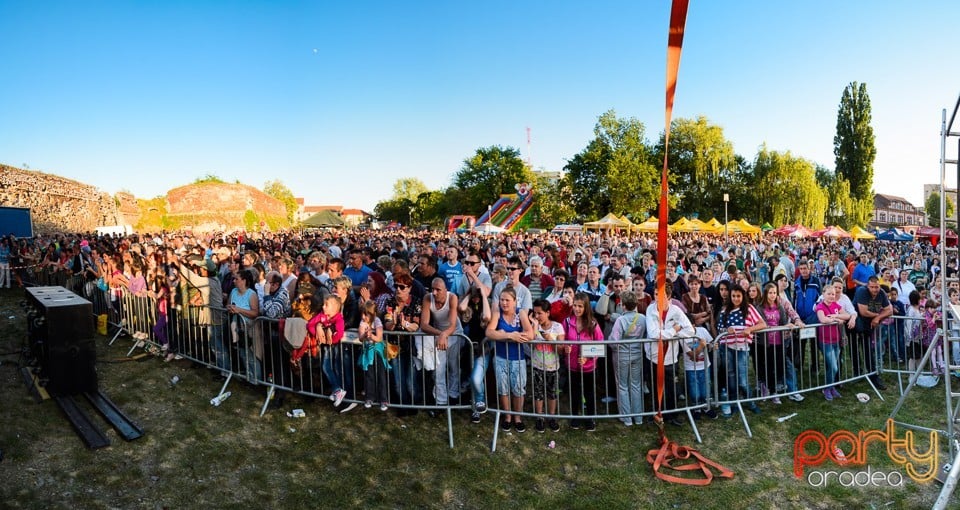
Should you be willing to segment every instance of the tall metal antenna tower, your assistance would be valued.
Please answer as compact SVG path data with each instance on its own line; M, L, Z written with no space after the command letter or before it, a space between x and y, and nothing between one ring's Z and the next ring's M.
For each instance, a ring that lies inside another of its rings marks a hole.
M532 163L531 140L531 131L530 127L526 127L527 143L527 164L532 170L533 166Z

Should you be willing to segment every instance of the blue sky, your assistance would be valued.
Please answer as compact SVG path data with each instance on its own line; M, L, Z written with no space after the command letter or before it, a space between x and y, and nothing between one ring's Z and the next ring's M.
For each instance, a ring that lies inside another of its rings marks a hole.
M0 1L0 162L63 175L113 192L124 189L149 198L210 173L261 188L266 180L279 178L309 204L335 204L368 210L390 195L396 178L417 176L432 189L443 188L476 148L497 144L518 147L527 158L526 127L531 128L533 167L558 170L590 141L597 117L607 109L641 120L651 141L663 131L663 94L669 1L617 2L202 2L198 1L86 2ZM832 167L837 107L844 87L852 81L867 82L876 137L875 192L903 196L919 206L924 182L939 182L939 136L941 109L952 109L960 90L955 31L960 19L960 2L824 1L788 2L691 0L674 117L705 116L722 127L738 153L752 160L761 144Z

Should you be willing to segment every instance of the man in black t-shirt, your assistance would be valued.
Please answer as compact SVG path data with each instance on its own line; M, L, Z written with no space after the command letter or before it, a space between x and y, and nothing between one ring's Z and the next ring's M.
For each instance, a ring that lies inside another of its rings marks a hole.
M858 312L857 326L851 346L851 354L855 376L859 376L865 372L876 372L876 343L873 338L881 321L892 315L893 309L887 295L881 291L879 281L876 276L870 276L867 281L867 285L857 289L853 303ZM886 389L878 374L870 375L872 383L880 390Z

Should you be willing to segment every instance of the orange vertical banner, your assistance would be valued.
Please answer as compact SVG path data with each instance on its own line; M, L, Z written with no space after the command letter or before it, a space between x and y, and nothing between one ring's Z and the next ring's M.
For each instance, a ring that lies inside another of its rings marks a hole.
M670 302L665 289L666 277L665 272L668 242L668 161L670 132L688 4L688 0L673 0L669 28L666 78L664 158L661 177L657 253L656 292L657 312L664 327ZM669 482L690 485L708 485L714 477L733 478L734 472L704 457L696 450L676 444L666 437L662 414L664 387L664 361L666 346L661 333L658 343L657 379L656 396L657 415L654 422L658 425L660 444L658 448L649 450L646 458L653 468L655 476ZM699 471L703 478L690 478L679 475L691 471ZM665 471L671 471L678 474L669 474Z
M668 240L668 162L670 130L680 62L685 23L689 0L673 0L668 39L666 82L664 162L662 167L657 249L656 294L657 309L662 323L665 319L669 305L669 298L666 294L665 288L666 278L665 274ZM656 397L657 401L658 418L661 417L663 392L662 380L663 376L664 345L661 337L658 347L657 393Z

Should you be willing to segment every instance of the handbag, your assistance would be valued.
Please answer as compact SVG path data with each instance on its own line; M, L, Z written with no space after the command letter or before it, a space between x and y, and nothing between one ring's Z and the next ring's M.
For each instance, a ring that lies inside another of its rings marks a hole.
M392 360L396 358L399 354L400 350L400 346L398 344L394 344L387 342L386 345L386 356L387 360Z
M109 287L106 282L104 278L105 277L100 276L96 281L96 285L99 290L103 292L109 291Z

